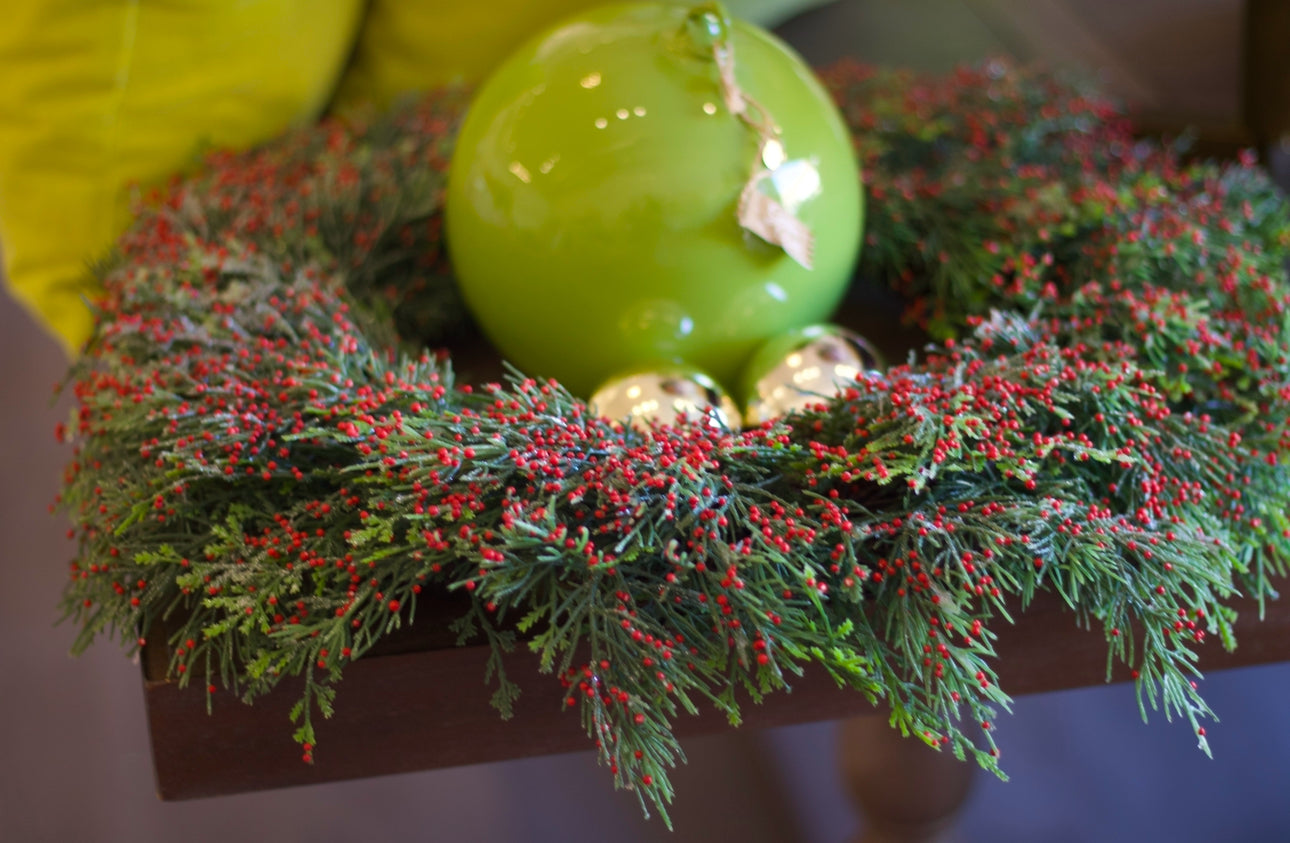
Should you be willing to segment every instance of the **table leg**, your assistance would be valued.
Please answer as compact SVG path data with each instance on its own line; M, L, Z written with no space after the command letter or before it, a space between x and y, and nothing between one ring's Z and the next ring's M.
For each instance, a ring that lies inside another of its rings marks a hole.
M941 843L953 829L959 812L970 791L976 764L958 761L948 752L936 752L914 738L903 738L880 714L849 719L840 725L839 738L840 763L845 785L864 817L866 827L859 843Z
M1243 104L1246 122L1269 167L1282 185L1290 189L1290 49L1286 48L1290 35L1290 4L1282 0L1247 0L1245 7L1245 55Z

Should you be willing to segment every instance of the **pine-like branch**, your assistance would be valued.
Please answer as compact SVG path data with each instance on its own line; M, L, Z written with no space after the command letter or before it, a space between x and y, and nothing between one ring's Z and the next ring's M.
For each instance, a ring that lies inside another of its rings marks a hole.
M450 340L463 317L439 240L443 171L462 97L444 93L369 126L322 125L245 155L214 154L202 173L149 204L102 275L106 291L95 339L68 379L79 407L65 432L77 447L61 499L80 536L63 607L80 628L76 649L107 633L134 647L163 620L170 624L171 676L258 697L287 676L304 676L305 694L292 715L306 760L314 753L313 715L329 715L344 668L402 623L439 624L490 644L496 707L506 715L517 691L501 670L503 652L530 647L620 784L666 815L670 769L684 758L671 724L710 704L738 723L741 706L818 669L890 710L894 727L994 768L993 715L1011 702L995 676L994 633L1043 590L1059 594L1078 623L1103 628L1110 658L1135 670L1140 702L1198 725L1210 713L1193 685L1197 644L1212 635L1233 647L1228 599L1238 591L1272 597L1269 573L1286 574L1290 486L1284 470L1290 391L1285 255L1290 244L1287 204L1252 166L1183 165L1174 149L1137 146L1111 107L1052 80L993 64L939 81L839 67L827 74L856 135L871 200L863 272L908 294L911 315L943 340L917 364L863 377L837 399L740 435L686 426L643 433L594 416L558 385L515 377L506 384L457 386L448 360L417 349ZM466 615L429 618L421 598L428 589L469 593Z

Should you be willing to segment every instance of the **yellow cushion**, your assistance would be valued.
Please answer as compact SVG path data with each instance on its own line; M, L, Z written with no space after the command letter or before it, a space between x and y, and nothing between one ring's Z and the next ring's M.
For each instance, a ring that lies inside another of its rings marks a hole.
M7 0L0 27L0 243L6 277L16 297L52 328L72 353L84 342L92 323L86 300L94 296L88 263L104 256L128 221L129 185L154 183L189 165L200 146L244 147L268 139L294 123L311 119L328 104L351 50L355 61L342 86L341 104L372 101L383 105L400 95L455 81L475 82L532 32L600 0L155 0ZM730 10L768 23L817 0L729 0Z
M602 0L373 0L366 16L352 66L338 95L338 107L343 109L372 102L384 106L400 96L444 84L477 82L530 34L573 13L606 2ZM726 0L725 5L732 14L770 26L803 8L820 4L824 0ZM700 0L671 0L696 5Z
M82 298L89 293L87 263L104 255L127 221L129 184L154 182L190 164L200 144L243 147L273 136L295 122L311 119L326 106L351 48L362 8L362 0L114 0L90 3L81 0L6 0L0 35L0 238L8 281L15 295L47 323L73 352L85 340L92 320Z

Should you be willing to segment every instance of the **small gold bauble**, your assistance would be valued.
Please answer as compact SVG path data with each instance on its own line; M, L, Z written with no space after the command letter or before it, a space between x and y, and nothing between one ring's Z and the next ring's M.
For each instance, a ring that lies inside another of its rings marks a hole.
M642 431L655 424L674 425L683 417L692 422L706 419L706 424L726 429L738 429L739 415L737 406L711 378L700 370L683 366L671 366L659 370L637 371L612 378L594 392L587 404L599 415L618 421L624 421Z
M835 325L813 325L772 339L758 351L745 370L743 381L746 403L745 424L753 426L832 398L842 389L854 383L860 373L884 368L881 356L866 339L851 331Z

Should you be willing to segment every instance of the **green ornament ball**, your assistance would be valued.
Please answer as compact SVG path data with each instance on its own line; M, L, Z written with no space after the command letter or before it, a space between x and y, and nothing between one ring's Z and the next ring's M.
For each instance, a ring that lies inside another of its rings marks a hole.
M844 293L860 249L862 188L850 137L831 99L802 60L773 36L751 25L730 19L716 2L695 8L662 3L602 6L566 20L520 47L482 86L466 115L450 170L446 208L447 241L464 298L486 333L507 359L531 375L556 378L582 396L615 372L681 362L701 367L719 380L734 383L744 362L763 341L789 329L826 319Z

